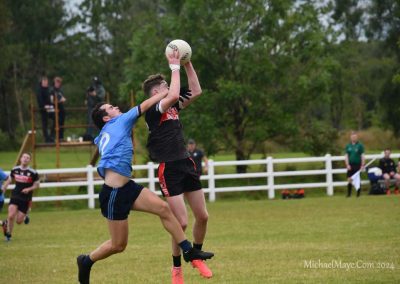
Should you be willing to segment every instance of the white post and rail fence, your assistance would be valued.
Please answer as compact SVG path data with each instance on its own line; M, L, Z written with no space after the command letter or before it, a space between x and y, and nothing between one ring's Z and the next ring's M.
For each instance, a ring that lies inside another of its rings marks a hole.
M347 182L345 178L346 169L344 167L344 156L332 156L329 154L321 157L279 158L268 157L264 159L236 161L214 161L210 159L208 165L208 173L201 176L201 180L207 181L207 186L203 188L204 192L208 194L208 200L213 203L216 199L216 193L232 192L265 191L269 199L274 199L277 191L285 189L307 189L314 188L325 189L328 196L334 195L334 188L347 186ZM44 169L38 170L41 180L40 188L87 187L87 194L77 194L50 196L46 196L36 193L32 200L35 202L50 201L79 200L85 199L88 200L88 208L95 208L95 201L98 197L94 190L95 186L103 184L103 181L95 178L96 167L89 166L80 168L48 169ZM151 190L158 194L162 193L157 189L158 177L155 175L158 165L150 162L145 165L136 165L132 166L134 177L138 171L147 171L147 177L139 178L135 178L135 182L145 185ZM85 174L87 178L80 181L46 182L46 175L57 175L60 174ZM217 186L217 181L224 180L230 180L245 179L249 180L262 178L265 182L260 184L259 180L252 186L250 181L246 185L227 187ZM285 183L284 177L296 177L313 176L320 176L321 182L295 183ZM225 172L226 168L218 172L218 168L230 167L231 169L239 165L246 165L250 167L247 173L243 173L217 174L222 171ZM296 170L295 164L305 164L313 170ZM382 158L382 154L366 155L367 162L373 159L378 159ZM278 171L278 168L285 168L294 168L294 170ZM400 157L400 153L391 155L392 160ZM367 184L366 175L362 175L363 180L361 184ZM337 168L334 167L334 162L339 162ZM15 185L10 185L9 190L13 189ZM283 182L277 183L278 179ZM8 203L9 199L4 200Z

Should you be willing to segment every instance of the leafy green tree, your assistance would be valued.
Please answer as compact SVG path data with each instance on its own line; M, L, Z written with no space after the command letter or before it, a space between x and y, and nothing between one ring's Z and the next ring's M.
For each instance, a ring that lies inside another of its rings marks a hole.
M387 45L391 50L395 51L400 59L400 51L398 46L400 38L400 5L399 1L393 0L380 1L378 0L371 0L372 2L368 10L370 16L368 26L368 31L367 36L372 39L383 40L385 41Z
M73 34L66 39L66 48L74 60L66 60L65 71L71 73L72 80L81 87L82 92L87 86L94 75L99 76L102 80L107 90L111 95L111 100L116 103L121 102L126 103L130 90L124 89L125 93L119 95L119 85L124 72L124 62L130 55L132 51L128 39L138 31L143 24L150 23L152 19L153 11L157 11L157 4L151 1L123 0L108 0L104 1L94 0L84 0L79 6L79 12L72 17L70 21L75 30Z
M383 46L381 42L368 42L345 41L331 46L331 54L333 59L330 71L332 74L332 80L330 92L332 97L331 104L331 108L332 122L334 127L340 130L344 127L356 129L362 129L374 126L379 126L380 124L377 120L378 111L380 107L379 100L379 95L387 77L390 73L395 63L393 58L382 52Z
M370 1L346 0L334 0L329 3L333 9L332 17L335 25L341 25L342 27L340 30L346 41L347 40L358 40L365 35L365 28L364 17L366 13L366 5L368 5Z
M400 88L400 9L400 5L399 1L393 0L381 1L373 0L369 10L371 16L369 20L368 31L367 36L372 39L383 41L385 45L380 52L387 54L396 54L397 63L390 69L390 73L385 75L385 84L381 92L380 100L383 110L383 117L385 126L389 125L393 130L396 136L400 136L400 126L399 122L400 104L398 93Z
M400 82L395 82L389 77L384 86L382 90L381 98L380 98L382 106L385 109L384 116L385 121L389 123L395 134L398 138L400 135L400 95L399 97L400 89Z
M12 1L0 0L1 21L2 21L0 30L1 36L0 45L2 57L2 61L0 69L0 96L3 102L8 108L17 110L8 113L0 124L0 128L8 133L9 138L14 139L16 134L16 129L24 127L25 122L28 118L28 105L33 86L38 83L38 77L44 73L49 71L49 64L51 56L56 52L55 40L60 34L60 29L62 28L65 13L63 1L46 1L42 0L36 1Z
M234 6L230 1L193 1L182 1L180 6L167 1L165 13L133 36L131 41L132 55L125 68L126 72L129 76L126 85L139 87L141 81L149 74L159 71L167 71L161 46L165 47L165 41L176 38L183 38L191 44L193 51L193 63L198 71L204 94L189 110L182 112L186 134L200 140L210 154L220 151L234 151L238 160L248 159L255 150L259 150L265 140L281 135L293 136L301 135L302 122L313 116L321 104L326 105L329 74L324 71L327 62L325 54L326 33L318 18L318 12L312 4L305 4L294 6L294 1L236 1ZM238 171L244 171L244 167L239 167ZM133 67L140 66L140 71Z

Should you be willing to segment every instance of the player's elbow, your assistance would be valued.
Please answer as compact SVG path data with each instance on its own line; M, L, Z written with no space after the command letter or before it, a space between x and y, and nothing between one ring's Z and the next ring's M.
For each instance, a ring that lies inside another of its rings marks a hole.
M173 100L177 101L179 99L180 93L179 94L179 89L171 89L169 94L168 95L170 96L171 100Z
M170 106L174 105L179 99L179 91L175 92L176 91L173 91L168 94L167 98L166 98L169 105Z
M201 95L202 93L202 89L201 88L197 88L199 89L192 90L192 95L193 97L197 97Z
M198 88L194 88L196 89L192 90L192 95L198 97L196 96L200 96L203 92L203 91L200 87Z

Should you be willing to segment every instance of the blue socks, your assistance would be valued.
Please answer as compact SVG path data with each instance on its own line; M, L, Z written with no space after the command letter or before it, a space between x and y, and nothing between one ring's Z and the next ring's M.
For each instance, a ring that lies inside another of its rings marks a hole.
M182 250L184 252L190 251L192 249L192 245L191 244L188 240L185 240L178 244L179 246Z

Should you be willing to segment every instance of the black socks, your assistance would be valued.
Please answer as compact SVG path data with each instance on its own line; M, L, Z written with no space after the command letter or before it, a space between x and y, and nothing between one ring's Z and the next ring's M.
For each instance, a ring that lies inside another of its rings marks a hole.
M173 266L176 267L181 267L181 255L177 256L172 256L173 258Z
M351 182L350 184L349 182L347 187L348 191L347 195L348 197L351 196L352 186Z
M94 263L90 258L89 255L86 255L84 259L83 260L83 265L85 265L87 267L91 268Z
M204 244L199 244L193 243L193 247L199 250L202 250L202 245Z

